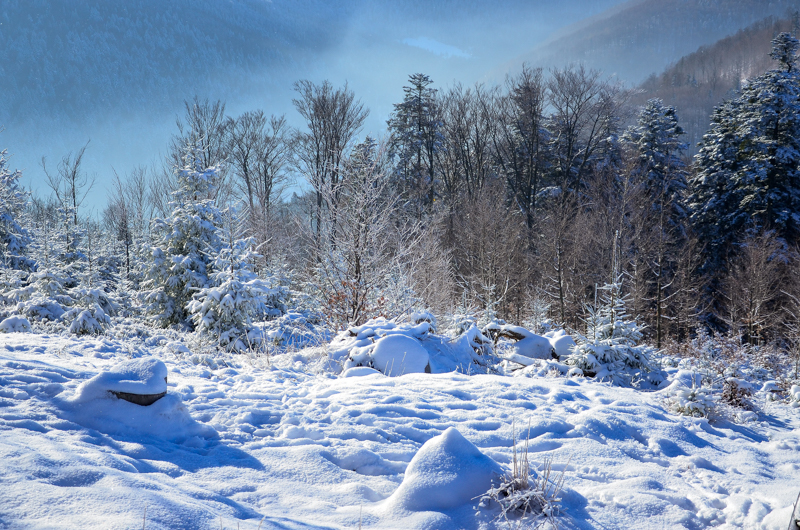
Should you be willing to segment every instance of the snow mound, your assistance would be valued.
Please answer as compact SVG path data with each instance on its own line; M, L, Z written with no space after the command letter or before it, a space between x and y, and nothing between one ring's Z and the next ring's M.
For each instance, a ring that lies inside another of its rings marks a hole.
M549 339L538 335L522 327L507 324L502 322L492 322L482 330L483 334L493 338L496 342L500 343L501 341L507 345L505 349L511 357L520 356L531 359L552 359L554 350Z
M193 437L206 438L217 438L217 431L194 421L178 395L168 394L146 407L118 399L112 392L146 395L166 393L167 387L167 368L162 361L152 358L125 361L81 384L72 398L63 402L62 407L72 421L104 433L138 437L149 436L175 441L183 441Z
M566 334L564 329L546 333L544 337L548 339L556 355L560 359L570 356L574 349L577 345L575 341L571 336Z
M413 457L407 468L403 481L397 490L387 500L387 504L411 511L438 511L452 509L472 502L478 496L489 490L494 480L503 474L503 469L493 460L484 454L473 444L462 436L460 432L451 426L440 435L428 440Z
M143 395L159 394L167 391L167 368L163 362L154 358L127 360L115 366L111 370L101 373L79 386L73 401L78 402L83 402L105 396L109 392L120 392Z
M344 371L341 376L345 378L350 377L356 377L372 375L382 373L373 368L365 366L356 367L350 368Z
M0 332L6 333L21 332L31 332L31 327L30 322L24 317L17 315L12 315L0 322Z
M397 376L409 373L430 373L429 357L428 353L416 339L403 335L389 335L378 340L372 352L372 363L374 368L389 376Z
M492 353L491 341L482 335L479 329L473 325L467 332L454 339L434 333L434 323L422 318L426 314L421 314L411 322L399 323L381 318L372 319L361 326L354 326L338 334L329 345L329 360L340 365L344 371L357 367L370 367L392 376L408 373L443 373L455 371L470 373L487 364L487 359Z

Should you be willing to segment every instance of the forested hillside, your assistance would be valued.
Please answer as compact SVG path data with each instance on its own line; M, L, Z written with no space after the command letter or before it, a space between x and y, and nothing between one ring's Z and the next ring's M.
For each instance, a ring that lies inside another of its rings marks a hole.
M733 97L735 91L750 79L764 73L772 66L767 43L781 31L793 31L793 20L788 18L774 18L770 17L754 24L709 46L704 46L692 53L683 57L660 74L650 76L640 87L641 91L634 95L633 102L640 104L655 96L676 105L686 134L685 139L689 144L689 153L695 153L697 144L709 126L713 108L727 98Z
M644 80L649 75L660 71L678 58L695 51L701 46L711 44L768 16L784 16L798 6L796 0L633 0L560 32L546 43L517 59L545 67L559 66L571 62L580 62L615 76L621 81L636 84Z

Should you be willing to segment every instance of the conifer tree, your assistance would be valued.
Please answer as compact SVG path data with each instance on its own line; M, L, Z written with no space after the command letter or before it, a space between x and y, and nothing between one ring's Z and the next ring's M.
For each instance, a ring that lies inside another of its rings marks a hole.
M186 307L196 291L208 286L211 261L222 245L216 231L221 222L221 212L210 197L218 178L219 166L204 168L202 164L204 151L201 145L189 143L184 154L182 167L176 169L179 188L173 195L171 218L166 219L156 218L151 225L153 244L145 249L146 258L142 265L144 269L144 300L147 312L161 325L188 323Z
M187 305L187 309L195 326L195 330L215 337L221 346L229 346L234 350L243 350L260 338L253 335L253 318L258 317L278 316L286 311L285 301L289 293L275 282L260 278L253 271L253 265L260 256L253 250L256 241L252 238L237 238L236 234L243 233L248 216L238 216L232 208L222 213L223 223L220 229L222 246L212 262L208 285L198 291Z
M774 230L787 243L794 244L800 240L800 75L795 67L798 40L784 32L773 40L772 58L779 62L779 67L750 81L734 99L725 102L715 109L710 130L704 137L696 159L698 171L691 180L689 201L692 212L691 218L697 232L707 245L708 257L704 266L707 272L716 271L734 250L734 244L748 228L761 227Z
M394 111L387 123L392 134L390 150L392 155L397 157L394 186L413 209L415 213L419 214L434 201L436 192L436 155L442 145L441 122L438 116L436 97L436 90L429 86L434 82L425 74L418 73L409 76L409 85L404 87L404 98L402 102L394 105Z
M638 384L655 368L651 361L651 347L640 343L642 339L642 327L628 315L626 308L626 297L623 292L623 276L620 270L615 243L611 281L600 288L601 293L600 305L587 306L586 334L578 336L575 352L567 362L581 370L584 375L594 377L601 380L609 380L618 385Z

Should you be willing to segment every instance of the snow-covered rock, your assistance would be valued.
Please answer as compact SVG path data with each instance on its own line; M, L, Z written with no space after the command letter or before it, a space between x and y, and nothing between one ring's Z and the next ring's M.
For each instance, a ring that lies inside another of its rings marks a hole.
M387 499L387 504L411 511L435 511L451 509L473 502L475 498L489 490L495 480L503 474L503 469L493 460L484 454L455 428L450 427L441 434L427 441L419 450L408 465L403 481L396 491Z
M463 334L454 339L433 333L433 323L424 319L399 324L383 318L375 318L360 326L354 326L338 334L329 345L328 354L330 361L341 365L343 370L366 366L379 370L387 375L401 375L405 373L442 373L456 371L468 373L487 364L487 356L492 353L491 341L474 325Z
M491 326L484 329L484 334L489 334L499 339L508 339L514 342L509 347L510 352L514 354L533 359L552 359L554 350L549 339L545 337L538 335L522 327L506 324Z
M0 322L0 332L6 333L21 332L31 332L31 327L30 322L25 317L17 315L12 315Z
M372 352L372 362L374 368L389 376L397 376L409 373L430 373L429 357L428 353L416 339L403 335L389 335L378 340Z
M563 359L571 354L576 346L575 340L562 329L544 335L549 341L556 355L559 359Z
M108 371L102 372L79 386L73 399L74 402L84 402L94 399L108 397L109 392L143 395L156 395L166 393L167 389L167 368L163 362L154 358L126 360Z

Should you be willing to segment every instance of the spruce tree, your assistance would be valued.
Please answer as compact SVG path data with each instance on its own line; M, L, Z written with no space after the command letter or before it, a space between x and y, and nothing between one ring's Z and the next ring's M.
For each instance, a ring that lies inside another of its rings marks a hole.
M31 241L28 232L20 225L19 221L28 201L29 193L23 190L19 183L22 173L18 170L11 172L8 168L7 150L2 150L0 154L0 267L18 269L26 265L27 261L24 256L26 250Z
M687 186L687 175L686 166L680 155L688 146L679 139L685 133L678 123L678 118L674 107L665 105L661 99L650 99L641 110L636 124L628 129L623 136L623 140L633 147L639 160L639 171L648 196L652 202L653 214L659 214L663 209L672 227L677 227L686 214L682 195Z
M404 87L404 98L402 102L394 105L394 110L387 124L392 134L391 143L391 154L397 158L394 186L412 208L414 213L419 214L435 200L436 166L436 155L442 146L441 122L438 116L436 90L429 86L434 82L425 74L418 73L409 76L409 85Z
M218 180L219 166L204 168L202 163L204 151L202 146L190 143L184 152L183 166L177 169L178 188L171 203L172 213L169 219L155 219L151 225L153 244L144 249L146 257L142 265L144 280L142 285L146 311L161 325L189 323L186 307L195 292L208 286L211 262L222 245L216 231L221 222L221 211L210 198Z
M735 249L734 245L749 228L763 227L774 230L786 243L795 244L800 240L800 78L795 67L798 40L784 32L774 39L772 57L780 63L778 68L754 79L744 86L737 97L718 106L712 116L712 127L703 139L700 151L696 157L697 172L690 182L689 204L692 211L691 219L696 231L706 245L708 258L704 266L707 273L716 271Z

